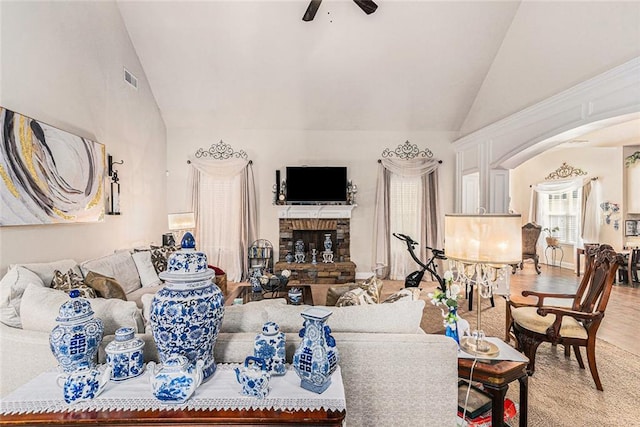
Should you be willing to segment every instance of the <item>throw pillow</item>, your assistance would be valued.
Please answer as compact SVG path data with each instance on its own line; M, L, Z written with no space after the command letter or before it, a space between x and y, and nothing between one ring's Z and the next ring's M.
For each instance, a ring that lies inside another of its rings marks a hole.
M59 314L60 306L71 298L65 292L30 284L24 292L21 308L22 325L25 330L32 330L50 333L53 328L57 325L56 318ZM143 322L141 312L134 302L115 299L108 299L96 298L89 300L94 313L94 317L102 319L104 326L104 335L114 334L119 327L132 327L137 332L143 331Z
M23 267L38 275L44 284L46 285L50 284L53 279L54 272L55 270L66 271L73 268L75 272L82 274L77 262L72 259L66 259L57 261L42 263L35 263L11 265L10 269L19 266Z
M125 292L116 280L110 277L105 276L90 270L85 279L85 283L94 290L99 297L106 298L114 298L123 300L127 300Z
M132 256L139 274L142 287L156 286L162 283L159 278L151 259L151 251L141 251L137 252L133 252Z
M383 303L394 303L398 301L415 301L420 299L420 288L411 287L409 288L405 288L392 294L383 301Z
M159 247L155 246L151 246L151 261L155 269L158 274L161 272L166 271L167 267L167 262L170 254L181 248L178 246L165 246Z
M23 267L19 266L10 269L0 282L0 321L7 325L18 328L22 327L20 316L20 307L23 294L29 284L45 287L44 283L37 274Z
M338 300L335 305L337 307L351 306L358 305L372 304L376 304L376 302L371 296L368 292L361 288L357 288L352 290L345 292Z
M380 297L383 285L383 281L379 279L378 280L375 276L371 276L371 277L363 282L358 283L358 287L366 291L369 296L373 299L375 303L380 303Z
M94 290L86 285L81 277L71 269L67 273L63 273L58 270L54 270L54 276L51 283L51 288L64 291L64 292L68 293L72 290L77 290L80 292L80 296L86 298L96 298L96 294Z
M106 276L115 278L127 294L141 288L141 283L139 274L131 254L129 251L119 251L112 254L100 258L94 259L81 263L82 270L85 276L90 270Z
M342 285L328 288L325 304L327 306L335 306L340 297L345 294L345 293L358 287L358 285L354 283L351 283Z

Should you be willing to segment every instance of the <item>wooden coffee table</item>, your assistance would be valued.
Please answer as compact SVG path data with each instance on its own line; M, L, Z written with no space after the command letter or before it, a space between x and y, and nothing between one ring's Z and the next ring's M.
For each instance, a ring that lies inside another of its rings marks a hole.
M311 289L311 285L305 285L304 284L296 285L287 286L283 291L273 292L253 293L251 285L240 285L225 298L225 306L233 305L235 298L242 298L244 304L265 299L283 298L287 300L287 303L290 303L287 293L289 289L296 287L302 289L302 304L309 305L314 305L312 293Z

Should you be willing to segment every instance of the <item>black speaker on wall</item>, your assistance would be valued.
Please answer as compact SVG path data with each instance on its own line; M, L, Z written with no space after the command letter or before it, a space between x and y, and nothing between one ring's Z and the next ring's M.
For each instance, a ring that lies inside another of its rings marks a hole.
M276 196L277 198L280 193L280 170L276 170Z

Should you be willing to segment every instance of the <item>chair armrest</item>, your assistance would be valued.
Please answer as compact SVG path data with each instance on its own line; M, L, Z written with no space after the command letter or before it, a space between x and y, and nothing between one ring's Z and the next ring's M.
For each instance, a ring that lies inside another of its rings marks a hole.
M603 317L604 313L599 311L597 312L582 312L569 309L562 308L556 307L540 307L537 311L538 315L545 316L548 314L552 314L556 315L556 322L561 321L562 316L569 316L574 318L578 320L595 320Z
M526 291L522 291L522 296L526 297L530 296L537 297L539 301L535 304L531 304L539 307L543 307L545 298L558 298L558 299L562 298L571 299L575 298L575 294L565 294L549 293L545 293L533 291L529 291L525 290Z

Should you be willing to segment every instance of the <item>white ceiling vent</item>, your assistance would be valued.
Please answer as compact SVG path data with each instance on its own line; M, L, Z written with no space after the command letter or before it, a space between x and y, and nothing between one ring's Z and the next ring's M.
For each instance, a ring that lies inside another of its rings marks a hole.
M138 79L130 72L125 68L124 69L124 80L130 85L137 90L138 88Z

